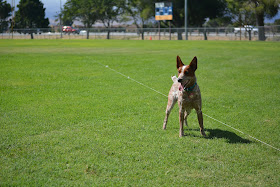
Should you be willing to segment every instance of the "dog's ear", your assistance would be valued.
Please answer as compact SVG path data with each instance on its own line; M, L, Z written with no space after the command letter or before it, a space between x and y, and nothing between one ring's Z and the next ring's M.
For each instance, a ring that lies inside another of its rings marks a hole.
M190 64L189 65L195 72L197 68L197 57L195 56L192 60Z
M177 56L177 69L179 69L179 67L185 66L184 65L181 60L179 56Z

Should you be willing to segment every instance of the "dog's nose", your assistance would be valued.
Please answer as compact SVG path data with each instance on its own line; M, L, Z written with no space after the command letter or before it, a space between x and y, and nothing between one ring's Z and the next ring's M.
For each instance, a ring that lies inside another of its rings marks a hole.
M178 82L180 82L181 83L183 79L179 78L178 77Z

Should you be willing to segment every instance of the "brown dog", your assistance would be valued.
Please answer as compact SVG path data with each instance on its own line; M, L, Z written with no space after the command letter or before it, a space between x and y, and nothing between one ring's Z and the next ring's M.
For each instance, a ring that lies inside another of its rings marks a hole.
M179 56L177 56L177 61L178 77L177 81L172 77L173 82L174 82L169 92L168 98L168 102L166 110L166 114L163 125L163 129L166 129L167 121L168 121L168 117L177 100L178 101L179 109L179 114L180 128L179 135L180 137L184 136L184 131L183 127L184 121L187 126L187 118L193 108L196 110L201 133L204 137L205 135L203 124L203 117L201 109L202 106L200 90L196 79L195 72L197 68L197 59L195 56L189 65L184 65L181 60Z

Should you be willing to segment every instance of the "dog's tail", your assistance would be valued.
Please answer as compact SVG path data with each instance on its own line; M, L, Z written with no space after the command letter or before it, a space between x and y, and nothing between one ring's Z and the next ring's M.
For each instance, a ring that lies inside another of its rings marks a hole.
M178 80L176 76L172 76L171 78L174 83L178 82Z

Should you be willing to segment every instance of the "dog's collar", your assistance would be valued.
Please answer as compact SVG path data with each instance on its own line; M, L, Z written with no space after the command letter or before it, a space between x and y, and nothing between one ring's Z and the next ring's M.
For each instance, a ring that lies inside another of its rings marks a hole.
M193 91L193 90L197 84L197 82L195 82L195 84L193 86L184 88L184 90L189 92L192 91Z

